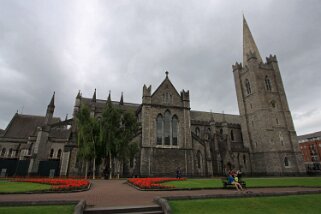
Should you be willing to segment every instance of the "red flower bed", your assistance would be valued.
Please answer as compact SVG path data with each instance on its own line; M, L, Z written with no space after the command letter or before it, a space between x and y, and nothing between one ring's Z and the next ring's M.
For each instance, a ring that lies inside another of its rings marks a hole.
M163 182L171 181L186 180L183 178L184 179L172 178L130 178L132 179L128 179L128 182L142 189L162 189L175 188L174 186L164 185L160 184Z
M90 183L88 180L68 179L63 179L43 178L25 178L27 179L21 178L17 178L19 179L14 179L11 181L20 182L29 182L36 183L47 184L51 185L51 190L59 191L62 190L71 190L84 189L88 187Z

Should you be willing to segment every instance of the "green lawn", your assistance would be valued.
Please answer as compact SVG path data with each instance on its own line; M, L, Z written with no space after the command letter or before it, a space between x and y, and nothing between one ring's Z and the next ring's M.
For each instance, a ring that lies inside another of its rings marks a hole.
M46 190L50 189L51 185L34 183L24 182L15 182L3 181L4 180L0 181L0 193L3 192L24 192L40 190Z
M252 214L262 213L267 214L272 213L270 214L279 213L286 214L317 213L321 213L321 208L320 204L321 198L321 193L316 195L285 196L273 197L240 198L222 199L213 199L191 200L185 200L169 201L171 207L174 214L185 213L183 214L193 213L204 214L208 213L215 214L215 213Z
M73 213L75 205L41 205L37 206L25 206L5 207L1 207L0 205L0 213L3 214L54 214L59 213L64 214Z
M321 187L321 177L279 177L277 178L248 178L242 179L247 182L246 183L247 187L269 187L296 186L302 186L311 187L316 186ZM184 181L174 181L162 183L165 185L171 185L176 187L177 188L222 188L223 186L221 179L216 178L214 179L188 179Z

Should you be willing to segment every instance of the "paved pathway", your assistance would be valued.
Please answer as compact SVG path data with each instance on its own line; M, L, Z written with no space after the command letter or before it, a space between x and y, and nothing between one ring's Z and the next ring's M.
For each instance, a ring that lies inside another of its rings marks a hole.
M185 196L208 195L213 195L220 194L227 195L236 193L236 191L231 189L226 190L222 189L205 190L181 191L139 191L125 183L125 180L93 180L91 189L88 191L72 193L57 193L35 194L14 194L0 195L0 201L31 201L35 200L39 201L52 200L78 200L85 199L88 205L96 207L110 207L121 206L144 205L149 205L154 204L153 199L158 196L162 197L171 196ZM255 193L262 193L283 192L312 191L321 190L321 188L308 188L297 187L293 188L254 188L249 190Z

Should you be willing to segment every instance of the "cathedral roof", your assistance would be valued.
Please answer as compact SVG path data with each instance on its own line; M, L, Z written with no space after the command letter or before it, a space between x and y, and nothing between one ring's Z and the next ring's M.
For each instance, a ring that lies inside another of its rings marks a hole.
M55 127L50 129L49 137L53 138L62 139L68 139L71 133L71 129L68 129L64 127Z
M37 129L37 127L40 127L44 125L45 117L43 116L28 115L24 115L16 113L10 122L4 133L5 134L1 137L7 138L11 138L26 139L31 136L35 136ZM61 120L58 118L53 118L52 121L53 123L58 122Z
M123 105L120 105L120 102L115 101L111 101L114 107L116 107L116 108L121 106L121 107L123 110L128 111L137 112L135 111L139 108L140 104L130 103L123 102ZM104 100L96 99L96 102L94 103L95 107L95 112L98 113L102 113L104 109L106 106L107 100ZM82 97L81 102L84 104L89 106L92 100L91 98L86 98Z
M240 116L238 115L225 114L208 112L199 111L191 110L190 115L192 121L206 121L211 122L209 121L213 120L216 122L225 122L235 124L240 124L241 120Z

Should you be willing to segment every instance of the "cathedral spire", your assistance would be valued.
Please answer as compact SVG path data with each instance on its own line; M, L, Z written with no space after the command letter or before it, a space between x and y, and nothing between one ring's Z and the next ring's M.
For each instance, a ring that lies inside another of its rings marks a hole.
M262 58L261 57L258 49L255 42L248 25L244 15L243 16L243 64L245 65L247 64L248 56L250 56L251 55L256 57L258 62L262 62Z
M55 108L54 102L55 98L55 92L54 92L50 102L48 106L49 107Z

